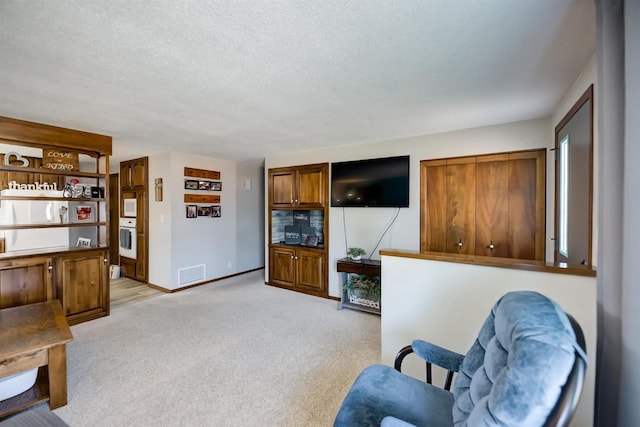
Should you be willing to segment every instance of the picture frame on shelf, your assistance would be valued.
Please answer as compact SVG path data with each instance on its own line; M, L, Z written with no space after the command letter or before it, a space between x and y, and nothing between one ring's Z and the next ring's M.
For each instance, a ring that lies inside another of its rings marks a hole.
M210 190L211 188L211 181L205 181L202 180L198 181L198 189L201 190Z
M91 240L92 239L88 238L79 237L76 245L78 247L90 247L91 245Z
M186 205L186 218L196 218L197 216L197 205Z
M211 206L211 216L214 217L221 217L221 206L219 205L213 205L215 206Z
M221 191L222 189L222 182L218 181L212 181L210 184L210 190L213 191Z
M306 238L304 245L306 246L313 247L317 247L318 245L318 237L315 235L308 235Z
M198 206L197 209L197 216L211 216L211 206Z
M75 205L75 211L74 222L80 223L87 222L93 222L93 210L92 206L88 205Z
M195 180L193 180L185 179L184 186L185 189L190 190L195 190L199 189L199 181Z

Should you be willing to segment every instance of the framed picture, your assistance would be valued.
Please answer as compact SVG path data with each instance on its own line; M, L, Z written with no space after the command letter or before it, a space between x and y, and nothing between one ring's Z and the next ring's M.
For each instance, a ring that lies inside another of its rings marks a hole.
M211 216L214 217L221 217L221 206L219 205L213 205L215 206L211 206Z
M84 205L77 205L75 208L76 212L75 213L75 218L76 222L91 222L92 220L92 206Z
M198 181L198 189L201 190L210 190L211 188L211 181Z
M211 216L211 207L209 206L198 206L197 209L197 216Z
M186 208L186 217L189 218L196 218L197 216L197 205L187 205Z
M197 190L199 187L199 182L196 180L185 180L184 188L190 190Z
M77 247L90 247L91 245L91 240L92 239L88 238L79 237L77 241Z
M305 241L305 246L316 247L317 247L318 243L318 237L314 235L308 235Z
M212 191L221 191L222 187L222 183L218 181L213 181L215 182L211 182L210 189Z

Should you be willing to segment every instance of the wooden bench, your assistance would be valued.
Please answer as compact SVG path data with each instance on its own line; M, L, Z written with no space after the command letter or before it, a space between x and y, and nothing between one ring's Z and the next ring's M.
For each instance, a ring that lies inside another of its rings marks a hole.
M51 410L67 404L66 345L73 338L59 301L50 301L2 309L0 311L0 378L35 368L39 368L36 384L30 389L16 396L0 402L0 419L47 400Z

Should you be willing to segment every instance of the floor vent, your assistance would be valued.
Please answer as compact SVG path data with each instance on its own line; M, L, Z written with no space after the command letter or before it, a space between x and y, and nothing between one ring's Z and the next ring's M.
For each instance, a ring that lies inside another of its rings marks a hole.
M179 285L185 285L200 282L205 280L205 264L200 264L202 265L197 265L178 269L178 281Z

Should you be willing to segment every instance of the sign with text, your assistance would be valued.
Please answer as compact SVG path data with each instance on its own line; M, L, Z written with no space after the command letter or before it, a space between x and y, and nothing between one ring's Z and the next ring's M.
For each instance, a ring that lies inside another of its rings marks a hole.
M71 151L65 150L43 149L43 168L52 169L63 171L70 171L79 170L79 160L78 153Z

